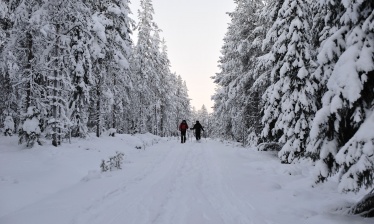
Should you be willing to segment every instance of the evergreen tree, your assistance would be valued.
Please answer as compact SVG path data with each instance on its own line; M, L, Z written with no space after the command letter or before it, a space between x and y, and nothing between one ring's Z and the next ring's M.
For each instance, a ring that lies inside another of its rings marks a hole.
M70 38L68 47L69 49L69 62L68 66L70 71L72 90L69 95L68 108L68 113L71 123L70 132L73 137L85 137L88 133L87 122L88 106L90 98L90 89L93 84L91 55L89 50L91 43L89 24L91 23L91 10L80 1L72 1L69 5L69 15L66 21L69 23L69 27L73 27L67 35Z
M13 93L13 89L7 66L6 67L7 52L3 50L6 48L12 26L11 15L11 10L9 6L8 8L9 2L7 1L1 1L0 4L0 84L1 82L0 89L0 127L3 126L3 121L10 120L9 115L13 121L13 117L16 117L16 112L15 114L17 108L16 104L17 100ZM16 130L13 127L12 131Z
M149 118L153 113L151 105L154 104L154 93L151 87L154 80L157 76L155 65L158 53L155 51L152 34L154 31L158 30L157 25L153 21L154 9L151 0L141 0L141 9L139 12L138 36L138 40L134 50L133 61L133 70L136 82L136 97L138 100L138 104L137 112L139 116L136 123L139 129L139 132L144 133L152 130L148 121Z
M17 89L14 89L12 95L16 97L17 101L17 113L20 118L21 127L20 132L20 144L25 140L30 146L35 141L39 141L41 132L37 131L32 135L25 130L23 124L31 120L39 125L43 131L46 121L47 111L48 107L47 103L47 91L45 83L46 79L43 73L42 65L39 56L43 54L43 50L46 44L41 41L40 24L41 20L37 17L34 17L34 13L41 8L42 1L29 1L23 0L13 4L9 9L14 9L13 15L11 33L3 51L5 56L6 68L5 72L9 79L12 84L16 83Z
M316 69L312 75L317 81L318 85L317 94L318 99L321 99L327 90L327 83L332 74L338 60L346 48L346 44L344 40L348 30L341 28L340 18L341 18L344 12L344 7L341 2L341 0L336 1L330 0L321 1L314 8L315 13L313 29L316 34L313 42L318 53L316 59L319 66ZM323 147L327 150L321 155L321 149L326 142L321 141L327 133L332 136L332 131L328 132L328 123L320 123L318 128L321 131L314 131L317 127L315 122L319 122L319 115L316 116L311 134L311 142L307 148L308 155L315 161L321 160L329 164L329 169L334 169L335 164L331 160L336 153L334 149L336 147ZM322 100L319 100L318 105L319 109L321 109ZM331 149L331 153L327 151Z
M263 5L262 1L251 0L253 1L237 1L237 6L234 12L229 14L231 18L231 23L228 28L228 31L224 39L225 43L222 49L222 56L219 61L221 70L214 78L215 83L221 86L220 92L214 98L216 101L216 114L219 120L226 121L222 123L226 134L226 138L233 138L246 144L247 137L257 131L258 125L251 126L255 123L259 123L259 112L258 108L260 100L259 95L251 89L255 81L253 69L257 58L261 52L259 46L258 37L260 33L257 29L258 23L258 11ZM252 144L257 141L251 141Z
M265 102L263 119L264 129L262 134L265 139L270 139L274 138L278 141L284 144L279 154L280 159L286 163L290 163L299 158L303 157L305 152L306 146L309 140L309 131L314 114L317 108L314 97L316 86L315 80L311 79L309 70L311 57L310 52L310 47L308 43L309 38L308 34L309 26L307 19L307 6L305 0L285 0L272 27L267 34L268 38L274 41L271 52L273 68L271 74L271 84L267 89L263 97Z
M236 128L236 126L242 124L243 120L239 118L241 107L237 104L241 104L237 96L236 88L239 85L238 80L242 74L248 70L247 65L248 58L246 50L247 43L246 40L249 30L247 17L245 5L245 1L236 1L237 5L235 11L229 14L231 21L224 39L224 44L221 51L222 55L219 61L219 67L221 71L213 78L215 83L221 86L220 91L213 98L215 101L216 115L218 120L225 121L221 125L226 138L234 137L239 135L242 136L238 131L242 131L242 128Z
M129 17L129 10L128 1L112 1L106 6L107 8L105 14L111 24L107 27L106 31L107 45L108 45L107 49L106 64L108 65L106 82L107 81L106 87L108 88L106 91L110 99L107 105L109 113L106 119L107 124L106 127L117 129L124 125L121 123L121 114L124 113L124 104L130 104L129 97L129 93L128 89L132 87L132 74L130 68L130 59L132 48L132 41L129 35L132 33L131 28L133 22Z
M170 131L173 128L171 120L171 116L173 116L173 89L175 88L172 84L172 75L170 69L170 63L167 52L167 47L164 38L161 43L160 61L159 60L160 66L160 82L158 87L160 96L159 114L159 119L158 123L159 133L162 137L166 136L171 135Z
M130 9L129 11L128 1L109 1L101 2L93 1L89 4L92 12L90 28L94 38L89 46L91 55L93 80L93 85L90 91L89 126L95 129L97 136L100 136L103 130L111 128L122 129L127 125L128 119L122 119L126 109L128 109L130 102L129 97L133 82L132 75L130 68L130 62L132 43L130 38L133 21L129 17Z
M327 84L327 91L324 95L322 108L318 112L314 121L311 136L314 141L311 142L311 147L317 147L320 151L320 160L317 164L317 168L319 172L317 182L324 181L330 176L341 170L341 179L339 187L340 191L357 191L363 187L373 187L373 172L374 162L372 158L374 153L372 143L374 137L371 131L368 131L368 127L372 125L372 119L374 92L373 91L374 81L373 77L374 71L374 38L373 34L374 20L374 3L371 1L355 1L343 1L344 9L344 13L340 21L340 27L337 33L348 33L337 40L344 43L345 49L337 61L329 78ZM326 134L321 135L322 131Z

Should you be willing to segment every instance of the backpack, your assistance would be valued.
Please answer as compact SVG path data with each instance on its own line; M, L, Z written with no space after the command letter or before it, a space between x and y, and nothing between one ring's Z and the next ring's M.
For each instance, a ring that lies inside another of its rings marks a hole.
M187 130L187 124L186 123L182 123L180 126L181 131L183 131Z

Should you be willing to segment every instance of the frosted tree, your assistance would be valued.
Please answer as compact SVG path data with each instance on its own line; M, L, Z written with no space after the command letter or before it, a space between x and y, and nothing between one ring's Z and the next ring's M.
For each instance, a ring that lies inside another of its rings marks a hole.
M91 40L92 42L89 47L91 57L93 82L90 92L90 102L88 122L90 128L94 128L97 136L100 136L104 130L109 128L122 129L128 119L123 119L123 114L130 106L129 98L130 93L128 89L132 88L132 81L130 67L130 59L132 43L130 38L131 32L132 21L129 17L130 11L128 5L129 1L116 1L89 1L89 7L92 12L91 21L89 25L92 36Z
M13 121L13 116L15 116L15 111L17 107L13 105L17 102L13 93L13 89L11 80L9 74L6 61L7 61L7 52L3 50L5 49L8 41L11 29L13 24L11 20L11 11L9 7L8 8L9 2L7 1L1 1L0 4L0 84L1 82L0 89L0 128L2 125L6 131L8 125L6 125L7 120L12 119ZM14 126L11 130L14 131ZM4 124L1 122L4 121Z
M234 12L230 13L231 21L224 39L224 44L222 48L222 55L219 66L221 70L214 78L215 83L221 86L214 99L216 99L215 103L217 119L224 121L222 125L228 138L233 138L241 141L245 144L246 139L250 132L255 131L252 125L256 119L251 119L255 117L259 120L259 111L257 107L253 106L256 99L258 103L260 98L251 92L251 88L255 80L253 74L253 68L255 60L261 50L257 38L258 34L257 27L258 16L257 12L263 5L262 1L252 1L236 1L237 6Z
M312 43L314 52L318 53L316 59L318 66L312 75L317 81L319 85L317 93L318 99L321 99L323 95L327 90L327 81L331 75L336 62L341 55L345 48L345 44L343 40L348 30L340 29L340 19L344 11L344 8L340 0L323 0L315 3L315 7L313 7L314 15L312 31Z
M314 9L315 12L313 28L315 35L313 39L317 53L316 60L318 65L312 76L316 79L318 84L317 95L318 99L322 99L327 90L327 83L332 74L338 60L346 48L345 37L348 32L348 28L342 28L340 20L344 12L344 7L341 1L326 0L318 2ZM334 169L333 155L334 155L335 147L327 147L326 150L332 149L332 152L325 151L325 153L321 154L321 149L323 145L322 140L326 135L327 132L329 136L332 136L332 132L328 132L328 123L321 123L319 129L318 133L314 131L311 134L311 142L307 148L307 153L314 161L322 160L329 164L329 169ZM318 102L319 109L321 108L322 100ZM319 116L318 115L314 123L318 122ZM314 129L316 128L314 124Z
M141 10L138 12L139 22L137 27L138 31L138 40L134 50L133 61L133 70L135 77L136 98L138 99L138 118L136 122L140 133L151 131L152 128L147 121L150 116L152 116L154 108L152 105L154 105L155 95L152 83L158 76L155 64L157 60L158 53L155 49L155 45L152 40L154 40L152 35L154 31L158 30L157 26L153 20L154 9L151 0L141 0Z
M105 127L110 128L119 129L128 124L122 124L122 115L125 111L126 105L130 104L129 95L129 89L133 86L132 74L130 68L130 57L132 53L131 27L133 25L133 21L129 17L130 10L128 5L129 1L112 1L106 5L105 16L110 23L106 28L105 33L107 40L107 54L105 58L107 67L107 78L105 79L107 83L105 92L108 98L107 102L105 106L109 108L109 113L105 120L109 124Z
M19 144L26 142L26 147L33 147L36 141L40 146L41 144L40 140L42 129L41 131L40 116L39 118L40 113L38 109L32 106L30 106L25 114L23 114L24 120L22 124L22 132L19 139Z
M364 187L373 187L373 171L374 163L373 159L374 149L373 144L374 136L372 131L368 131L373 126L373 104L374 94L373 89L374 83L373 79L374 71L374 38L373 34L374 20L374 5L372 1L355 1L342 1L345 9L343 16L340 20L341 26L337 32L347 32L344 39L338 39L345 43L345 49L334 66L332 73L327 82L327 91L324 95L323 100L323 105L316 115L311 133L311 138L315 140L311 142L312 146L320 148L320 159L317 165L318 173L317 182L323 181L340 170L340 175L341 179L339 187L340 191L357 191ZM324 131L325 135L319 134Z
M253 55L252 63L251 74L255 80L250 88L251 98L248 98L252 101L247 104L251 107L251 111L250 115L252 127L251 128L251 132L248 137L248 144L253 145L264 142L264 144L273 144L277 137L275 136L267 136L266 139L262 138L261 134L263 127L262 119L264 102L262 98L266 90L271 85L271 74L273 67L273 55L271 51L273 45L277 38L272 38L272 36L267 34L276 20L280 9L284 2L283 0L278 1L268 0L266 1L262 1L263 5L259 7L254 17L255 23L255 29L253 30L251 35L253 39L252 46L251 48L257 53Z
M219 92L217 92L213 98L215 101L216 116L218 120L225 121L220 125L227 138L239 135L237 131L242 129L235 126L243 123L241 118L238 119L241 108L238 103L236 88L239 85L238 80L241 75L247 70L246 64L248 60L247 56L242 49L245 44L244 44L248 30L247 23L245 18L247 15L243 14L244 6L244 1L238 1L235 11L228 14L231 18L231 23L230 23L226 34L224 38L224 44L221 50L222 56L220 57L219 64L220 72L213 77L215 83L221 87Z
M314 114L317 108L314 97L315 91L317 87L315 82L311 77L309 70L311 57L310 53L309 38L308 32L309 26L307 19L307 6L305 0L285 0L278 13L278 15L267 35L274 43L271 50L271 58L273 66L271 73L271 84L267 89L262 99L265 101L263 119L264 129L261 135L266 139L270 139L274 138L285 145L278 154L282 162L289 163L304 156L306 146L309 140L309 131Z
M159 59L160 73L159 94L160 94L159 119L158 125L159 129L159 135L164 136L171 135L170 131L173 127L172 122L172 117L176 115L173 114L174 108L173 104L174 100L174 92L175 86L172 85L172 75L170 69L170 61L167 52L166 40L165 42L164 38L161 42L161 50Z
M243 36L238 48L241 57L241 62L244 69L242 73L236 80L234 85L230 87L235 89L236 95L237 106L239 109L237 112L238 116L236 128L238 133L242 135L242 140L244 145L257 145L259 139L261 127L261 94L262 90L255 85L259 74L258 65L258 57L264 53L261 48L263 39L265 34L263 26L264 26L260 16L260 11L264 6L263 1L253 0L251 1L243 1L239 13L241 19L238 20L239 24L236 27L241 27L238 35Z
M227 116L223 116L226 109L225 105L226 95L225 91L223 87L221 87L217 89L214 95L212 96L212 100L214 100L214 107L213 105L214 111L213 115L214 119L214 131L213 131L215 136L225 139L232 139L231 128L231 121L232 121L231 117Z
M63 1L49 1L45 3L37 16L42 20L43 29L41 38L45 44L45 49L42 53L41 60L45 66L46 87L48 87L47 96L50 106L49 115L47 125L47 135L52 137L52 144L58 146L65 137L70 133L71 129L76 129L77 125L81 128L86 123L77 124L77 118L79 122L79 114L76 112L83 108L79 102L79 98L88 93L86 89L84 93L78 91L87 88L87 78L90 78L89 69L90 65L87 45L84 46L84 42L89 43L86 36L89 30L81 27L87 27L90 12L88 8L79 1L71 0L65 0ZM81 38L86 39L85 41L80 40ZM80 32L83 36L79 36Z
M210 114L209 114L207 109L205 105L204 104L198 112L197 110L197 119L203 127L204 129L204 133L205 137L210 135L211 129L211 125Z
M180 122L183 120L189 120L190 117L191 119L191 111L190 100L188 96L188 89L185 81L183 81L180 75L177 76L176 89L176 108L177 114L175 122L175 130L178 130Z
M12 116L7 115L5 119L3 125L4 125L3 129L4 131L4 135L7 136L12 136L14 132L15 128L14 121L12 117Z
M70 68L70 73L72 89L69 95L68 106L68 116L71 122L70 133L72 137L85 137L88 133L87 123L88 121L88 106L90 99L90 89L93 84L91 53L90 55L91 35L89 25L91 21L91 10L84 4L80 1L70 1L70 4L67 5L68 9L68 16L65 21L71 29L67 33L69 40L68 50L70 63L66 65Z
M18 101L17 106L17 113L20 117L21 128L19 133L20 135L20 143L26 141L28 146L32 146L34 141L39 141L40 136L46 120L48 106L46 103L47 99L45 82L45 78L42 72L40 61L38 56L42 55L42 50L45 46L40 39L40 20L33 14L41 8L41 1L27 1L19 1L7 9L12 9L13 13L11 33L4 49L6 65L6 72L9 76L10 82L18 88L13 91ZM42 128L32 134L23 128L23 123L28 123L31 121L38 124Z
M167 66L164 66L164 58L162 58L161 47L161 40L159 34L160 30L156 29L153 34L152 39L152 49L151 47L153 57L151 58L155 73L151 74L151 81L148 85L148 88L150 88L153 96L150 103L150 107L152 108L149 121L150 126L149 128L153 134L158 135L160 134L160 126L162 114L161 113L161 108L164 103L165 102L163 98L168 96L164 86L162 86L166 77L168 74L169 70Z

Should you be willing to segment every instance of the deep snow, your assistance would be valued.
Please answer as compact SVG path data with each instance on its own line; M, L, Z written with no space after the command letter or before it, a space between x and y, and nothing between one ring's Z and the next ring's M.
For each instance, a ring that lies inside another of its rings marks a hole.
M51 146L38 146L28 150L17 144L17 137L0 137L0 224L148 224L153 223L172 224L293 224L372 224L374 220L346 214L347 208L362 198L366 192L362 191L358 194L339 194L335 180L313 187L313 167L309 164L282 165L274 152L259 152L254 149L246 149L231 143L208 139L203 139L201 143L189 140L186 144L180 144L178 139L159 138L148 134L135 136L121 135L114 137L91 138L87 140L74 140L73 144L65 143L58 149ZM122 170L101 173L99 168L101 161L115 155L117 151L123 152L125 156Z

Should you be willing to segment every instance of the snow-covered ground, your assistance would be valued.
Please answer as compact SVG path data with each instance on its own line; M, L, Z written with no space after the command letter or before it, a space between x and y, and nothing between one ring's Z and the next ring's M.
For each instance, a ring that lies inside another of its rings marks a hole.
M341 194L337 192L337 183L333 180L313 188L312 167L308 164L303 165L299 164L287 165L281 164L273 152L262 152L242 148L231 143L203 139L200 144L190 140L185 144L180 144L178 139L164 139L148 135L120 135L114 137L91 138L87 140L76 140L72 144L64 143L62 147L44 146L27 149L17 144L17 137L0 137L0 224L149 224L153 223L168 224L326 224L373 224L374 220L346 214L348 207L362 198L365 192L357 194ZM124 152L123 170L101 173L99 167L102 160L115 155L117 151Z

